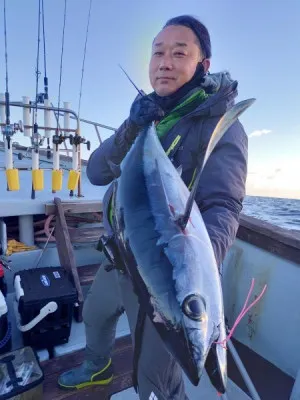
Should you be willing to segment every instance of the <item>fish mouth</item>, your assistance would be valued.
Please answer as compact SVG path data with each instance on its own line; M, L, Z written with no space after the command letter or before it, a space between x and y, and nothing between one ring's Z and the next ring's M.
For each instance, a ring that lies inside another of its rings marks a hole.
M195 340L200 339L198 329L192 329L186 328L182 325L176 328L169 327L169 329L165 329L164 324L153 322L169 352L170 352L181 367L189 380L194 386L198 386L202 374L205 367L205 363L209 348L205 349L205 345L201 346L199 342L193 342L190 338L195 336Z

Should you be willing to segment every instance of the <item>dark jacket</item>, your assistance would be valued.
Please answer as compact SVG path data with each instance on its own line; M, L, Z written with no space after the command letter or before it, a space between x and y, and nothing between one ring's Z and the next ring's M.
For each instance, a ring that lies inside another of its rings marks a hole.
M245 185L247 170L248 138L241 124L238 120L224 135L213 151L203 171L197 191L196 200L212 243L218 265L221 266L227 251L235 239L239 223L239 214L242 209L242 202L245 195ZM162 145L166 152L179 133L186 132L185 137L173 158L171 159L175 167L182 167L182 178L186 185L190 185L195 168L202 160L210 137L221 116L234 104L234 99L237 95L237 82L231 79L229 73L223 72L221 73L208 75L203 86L214 92L208 99L192 112L188 114L178 121L162 140ZM115 166L120 164L132 144L128 137L132 136L131 125L127 119L112 136L106 140L92 153L87 166L87 176L92 184L101 186L111 183L116 176L118 170ZM110 189L103 200L103 210L107 209L107 205L110 194Z

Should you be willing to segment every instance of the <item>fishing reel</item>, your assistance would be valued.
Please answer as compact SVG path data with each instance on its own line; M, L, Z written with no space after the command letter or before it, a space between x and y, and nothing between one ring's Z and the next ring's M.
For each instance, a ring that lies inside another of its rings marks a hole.
M61 134L59 136L56 132L55 136L54 134L52 138L53 144L57 145L56 146L56 151L58 151L58 146L63 143L66 139L66 137L65 136Z
M45 138L37 132L34 132L32 136L31 137L31 143L32 147L31 147L37 154L39 150L39 147L43 145L44 141Z
M39 104L43 104L45 103L45 99L48 99L48 94L44 92L43 92L36 94L36 100L34 101L29 101L29 103L31 106L35 106ZM32 108L31 107L29 110L30 114L32 110Z
M13 125L7 124L3 127L2 132L5 137L7 141L7 146L9 150L11 146L11 139L14 134L15 133L13 129Z
M7 141L7 144L9 150L11 147L11 139L16 132L19 131L22 133L24 131L23 126L23 124L21 120L20 119L18 123L10 124L6 124L2 129L2 133L5 137Z
M39 93L37 94L36 103L39 104L43 104L45 103L45 99L48 98L46 93Z
M105 270L108 272L114 269L120 270L118 271L122 273L126 272L123 270L122 265L122 259L120 254L118 248L114 235L102 235L99 239L99 241L97 245L97 250L101 252L103 252L110 264L109 264L105 266Z
M84 138L79 135L74 135L76 136L70 135L69 136L70 144L73 145L77 146L76 147L80 144L86 144L87 146L87 150L90 151L91 146L90 141L88 141Z

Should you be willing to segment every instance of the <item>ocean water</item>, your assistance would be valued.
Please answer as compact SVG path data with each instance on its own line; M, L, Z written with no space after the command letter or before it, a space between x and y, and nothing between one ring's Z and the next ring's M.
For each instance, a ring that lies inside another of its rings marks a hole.
M246 196L243 203L243 208L242 212L247 215L252 216L273 224L277 226L291 230L295 230L300 231L300 200L265 197L250 196Z

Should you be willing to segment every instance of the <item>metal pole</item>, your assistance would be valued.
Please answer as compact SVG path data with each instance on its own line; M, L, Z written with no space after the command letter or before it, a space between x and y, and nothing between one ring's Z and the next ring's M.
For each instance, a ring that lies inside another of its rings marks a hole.
M94 127L96 131L97 136L100 144L102 144L102 142L100 134L97 126L95 124Z
M7 228L5 223L3 219L0 219L0 239L2 250L2 255L4 256L6 255L7 247Z
M33 215L23 215L19 216L19 241L29 246L33 246L34 244L34 234L33 219Z
M31 124L30 117L30 108L26 107L24 107L23 110L23 117L24 135L26 137L31 137L31 128L27 127ZM26 104L28 107L30 103L30 101L29 97L25 96L23 96L23 104Z
M69 109L59 108L51 106L36 105L30 104L26 104L22 102L11 102L9 103L11 107L17 107L33 109L36 108L42 110L48 110L56 112L60 112L64 113L66 112L70 114L76 121L77 127L75 128L79 129L79 119L77 115L74 111ZM0 100L0 105L5 105L5 102L2 100Z
M230 351L238 369L241 374L246 385L252 398L252 400L261 400L254 386L252 381L245 368L231 340L228 340L227 344Z
M43 249L40 254L33 269L37 268L41 259L44 254L47 247L50 239L52 235L55 228L55 225L51 230Z

